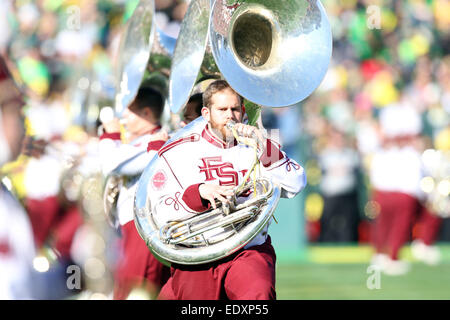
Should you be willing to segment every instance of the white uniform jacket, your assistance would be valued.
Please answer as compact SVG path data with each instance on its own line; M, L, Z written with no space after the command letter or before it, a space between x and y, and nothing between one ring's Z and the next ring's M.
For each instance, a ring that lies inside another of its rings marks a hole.
M0 182L0 300L11 300L33 299L32 267L35 254L35 244L31 224L25 211L4 185Z
M229 147L210 132L206 126L203 130L171 142L160 149L158 153L160 158L155 165L156 166L148 187L150 200L154 219L161 225L168 221L188 218L205 211L209 208L210 203L200 197L198 189L200 184L205 183L220 185L239 185L250 168L255 158L254 149L245 145L235 143ZM260 158L261 164L260 168L262 176L268 177L274 183L281 187L281 197L292 198L306 186L306 178L304 170L297 162L287 157L277 144L270 140L266 140L267 150ZM268 224L265 229L245 247L261 244L266 240Z
M163 142L154 141L149 143L152 136L151 134L144 135L127 144L122 142L120 138L120 133L107 133L100 136L99 150L103 175L106 177L111 174L122 176L126 178L123 186L120 191L117 203L117 213L120 226L124 225L128 222L134 220L133 207L135 191L138 179L145 168L156 154L159 147L150 148L149 145L156 145L161 146Z

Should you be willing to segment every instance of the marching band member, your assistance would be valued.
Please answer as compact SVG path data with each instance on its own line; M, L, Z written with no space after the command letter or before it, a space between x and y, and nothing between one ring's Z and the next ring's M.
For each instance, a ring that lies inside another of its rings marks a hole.
M183 115L183 119L181 122L181 127L185 126L200 116L201 116L201 110L203 105L202 98L202 93L196 93L191 96L188 101L184 109Z
M292 198L305 187L306 181L303 168L279 149L278 145L268 139L264 139L261 132L256 128L242 123L243 114L242 99L224 80L217 80L210 84L203 94L203 107L201 111L207 123L203 131L174 141L161 148L158 153L163 160L154 177L158 181L152 181L153 188L150 197L159 204L154 219L163 221L182 219L194 216L216 206L216 200L226 202L228 196L233 195L233 188L239 184L255 158L254 150L242 144L237 143L226 124L230 121L236 122L235 129L238 134L249 137L255 133L264 143L264 151L260 158L262 174L281 186L282 190L282 197ZM171 264L171 277L161 290L158 299L275 299L275 264L276 256L268 232L268 224L255 238L242 249L227 257L214 262L193 266Z
M401 103L386 106L380 114L380 125L383 136L382 146L376 151L371 161L369 174L373 190L372 198L381 207L374 225L374 239L375 254L370 264L377 265L386 275L401 275L409 272L410 266L406 261L399 259L399 251L408 241L413 221L420 208L420 201L423 197L423 193L420 189L420 181L423 175L423 169L420 154L415 145L421 130L421 122L417 111L409 105Z
M99 149L103 173L106 176L112 172L125 177L126 181L120 190L117 202L117 213L122 237L121 244L121 253L115 275L114 299L126 299L133 289L145 289L151 296L156 295L168 276L168 269L155 258L139 235L134 224L133 202L136 185L140 175L146 166L168 138L167 133L161 130L160 119L164 105L163 97L159 92L149 87L140 87L136 97L123 114L126 139L130 143L122 143L119 119L115 118L103 124L105 131L100 138Z
M65 116L62 106L47 106L43 105L33 105L29 110L28 115L34 136L27 136L24 142L23 153L29 157L24 173L25 195L25 207L32 223L37 249L41 250L45 245L50 245L57 253L59 262L63 265L72 263L70 255L71 245L75 232L83 223L82 214L76 203L62 197L61 179L63 174L65 157L70 158L75 156L70 143L62 138L66 128L64 120ZM65 278L63 282L65 288Z
M33 299L33 294L31 278L32 274L32 263L35 253L34 241L30 222L24 209L8 190L2 182L0 182L0 299ZM25 132L22 111L23 101L9 74L2 58L0 58L0 166L16 158L20 152L22 140Z

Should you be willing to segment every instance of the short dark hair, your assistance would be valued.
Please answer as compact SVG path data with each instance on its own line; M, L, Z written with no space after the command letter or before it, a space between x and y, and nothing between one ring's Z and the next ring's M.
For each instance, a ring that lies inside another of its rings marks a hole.
M141 87L138 92L132 104L139 110L141 110L146 107L150 108L152 112L156 119L160 119L164 108L164 102L163 95L157 90L151 87Z
M212 100L211 102L212 97L215 93L223 91L227 89L231 89L239 98L242 105L243 98L224 80L220 79L209 84L205 91L203 93L203 106L208 108L209 110L211 107Z
M185 122L189 122L195 119L201 115L201 110L203 106L202 93L196 93L191 96L188 101L185 108L183 115Z

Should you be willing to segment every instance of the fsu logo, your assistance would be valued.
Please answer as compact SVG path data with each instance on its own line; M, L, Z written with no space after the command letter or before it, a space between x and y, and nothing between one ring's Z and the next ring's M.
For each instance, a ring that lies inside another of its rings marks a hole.
M232 169L234 169L233 164L228 162L222 162L222 157L219 156L215 157L207 157L201 159L203 166L199 166L200 172L205 174L205 181L210 181L215 180L220 177L219 184L224 186L231 185L235 186L238 185L238 173Z
M153 188L156 190L160 190L165 186L167 179L167 177L164 171L162 170L160 170L154 174L151 181L152 183Z

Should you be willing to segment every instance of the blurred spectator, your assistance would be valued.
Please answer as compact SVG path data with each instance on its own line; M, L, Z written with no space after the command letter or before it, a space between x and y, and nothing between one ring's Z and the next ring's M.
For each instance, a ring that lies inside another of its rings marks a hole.
M279 133L280 137L273 137L276 142L278 140L281 140L284 150L288 156L294 159L299 159L299 151L298 144L302 129L299 123L301 123L300 112L300 105L295 107L285 108L278 108L273 112L276 116L276 123L274 124L276 129L279 129ZM275 131L271 131L272 137Z
M356 142L348 147L360 155L361 177L356 183L359 194L360 208L364 210L364 215L359 223L359 241L367 241L370 235L366 223L376 218L377 206L365 194L375 187L370 177L372 160L375 154L382 146L380 123L384 108L402 101L417 112L416 118L422 127L421 140L426 141L430 148L446 145L449 140L446 131L450 123L448 102L449 62L448 48L450 32L448 16L450 7L443 1L389 1L374 3L367 1L352 1L336 3L330 0L323 0L333 31L333 54L330 67L320 87L306 100L302 103L302 135L308 137L307 141L311 146L306 157L311 159L318 158L331 143L326 132L330 123ZM307 180L312 183L306 192L316 195L317 187L313 183L316 179L323 182L316 185L321 187L327 176L311 177L317 171L313 165L308 171L312 174ZM444 230L450 219L443 219L441 228L431 228L443 232L434 234L435 242L445 238ZM423 220L410 220L407 233L419 238L419 233L412 232ZM405 118L391 124L392 132L402 130L409 121ZM390 167L386 164L385 170L381 170L388 177L377 179L386 183L392 178L386 173ZM413 168L409 170L403 167L409 179L415 176L419 179ZM327 199L323 198L322 217L327 209ZM368 7L374 4L379 11L367 11ZM412 148L414 139L402 142ZM414 154L417 160L422 149L417 149ZM376 21L379 12L379 25L369 23ZM408 236L406 242L412 238Z
M0 4L0 52L4 53L3 52L8 45L9 41L10 41L11 31L11 27L9 24L8 19L11 14L11 3L6 1L2 1Z
M321 229L319 241L324 242L358 242L358 226L360 218L358 202L357 187L359 164L359 160L357 152L351 146L345 136L341 131L329 126L327 136L327 145L319 152L319 164L322 171L322 179L320 183L320 190L324 199L324 206L322 215L320 220L321 224Z

